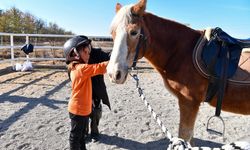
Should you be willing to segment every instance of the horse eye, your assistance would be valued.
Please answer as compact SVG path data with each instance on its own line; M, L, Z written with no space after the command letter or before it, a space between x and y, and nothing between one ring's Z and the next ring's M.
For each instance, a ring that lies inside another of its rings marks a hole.
M130 35L133 36L137 35L137 31L132 31L131 30Z

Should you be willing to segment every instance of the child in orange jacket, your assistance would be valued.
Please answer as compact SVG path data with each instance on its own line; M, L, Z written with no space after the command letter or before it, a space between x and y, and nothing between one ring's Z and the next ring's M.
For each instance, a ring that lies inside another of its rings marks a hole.
M67 41L64 45L64 51L66 58L66 64L68 64L68 73L70 78L72 82L72 89L71 98L69 102L68 107L69 114L71 121L71 127L69 140L70 144L70 150L86 150L85 139L85 134L86 130L85 130L88 125L89 116L92 110L92 90L91 77L100 74L106 73L106 69L108 62L104 62L96 64L88 64L89 59L91 50L90 44L91 40L90 40L85 36L75 36Z

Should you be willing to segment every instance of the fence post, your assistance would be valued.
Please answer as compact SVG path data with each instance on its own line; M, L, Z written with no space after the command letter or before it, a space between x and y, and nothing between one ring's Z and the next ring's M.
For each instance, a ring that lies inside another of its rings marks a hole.
M3 36L1 36L1 45L3 45Z
M10 37L11 51L11 65L14 71L15 68L14 67L14 41L13 34L11 34Z
M26 44L29 44L29 37L30 36L26 35ZM29 59L29 55L30 54L26 55L26 61L30 60Z

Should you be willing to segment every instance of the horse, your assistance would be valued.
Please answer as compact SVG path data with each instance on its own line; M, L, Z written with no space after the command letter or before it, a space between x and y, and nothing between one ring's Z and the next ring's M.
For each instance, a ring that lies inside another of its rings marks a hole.
M112 83L121 84L125 83L130 68L134 63L134 59L138 60L145 57L150 63L160 74L163 79L165 87L173 94L177 97L180 112L179 137L189 142L192 142L195 122L199 108L205 97L208 84L208 79L201 74L193 64L193 53L197 43L204 34L204 30L197 30L172 20L166 19L145 11L147 0L139 0L139 3L123 6L117 2L116 8L116 14L111 23L111 33L114 43L109 63L107 67L107 73ZM227 89L224 94L223 103L221 107L223 111L231 112L246 115L250 115L250 84L232 84L228 83ZM215 108L216 104L216 99L214 98L208 103Z

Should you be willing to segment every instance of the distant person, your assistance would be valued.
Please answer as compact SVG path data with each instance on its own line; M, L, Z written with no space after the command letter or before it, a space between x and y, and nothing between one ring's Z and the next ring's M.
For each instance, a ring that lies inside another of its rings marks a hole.
M92 88L91 77L102 74L106 73L106 68L108 64L108 61L96 64L88 64L90 56L91 50L92 49L90 43L92 42L85 36L76 36L66 41L64 45L64 51L66 59L66 64L68 64L68 72L71 82L72 89L71 98L68 105L69 116L71 120L71 127L69 141L70 146L70 150L86 150L85 135L86 129L88 125L89 117L92 111Z

